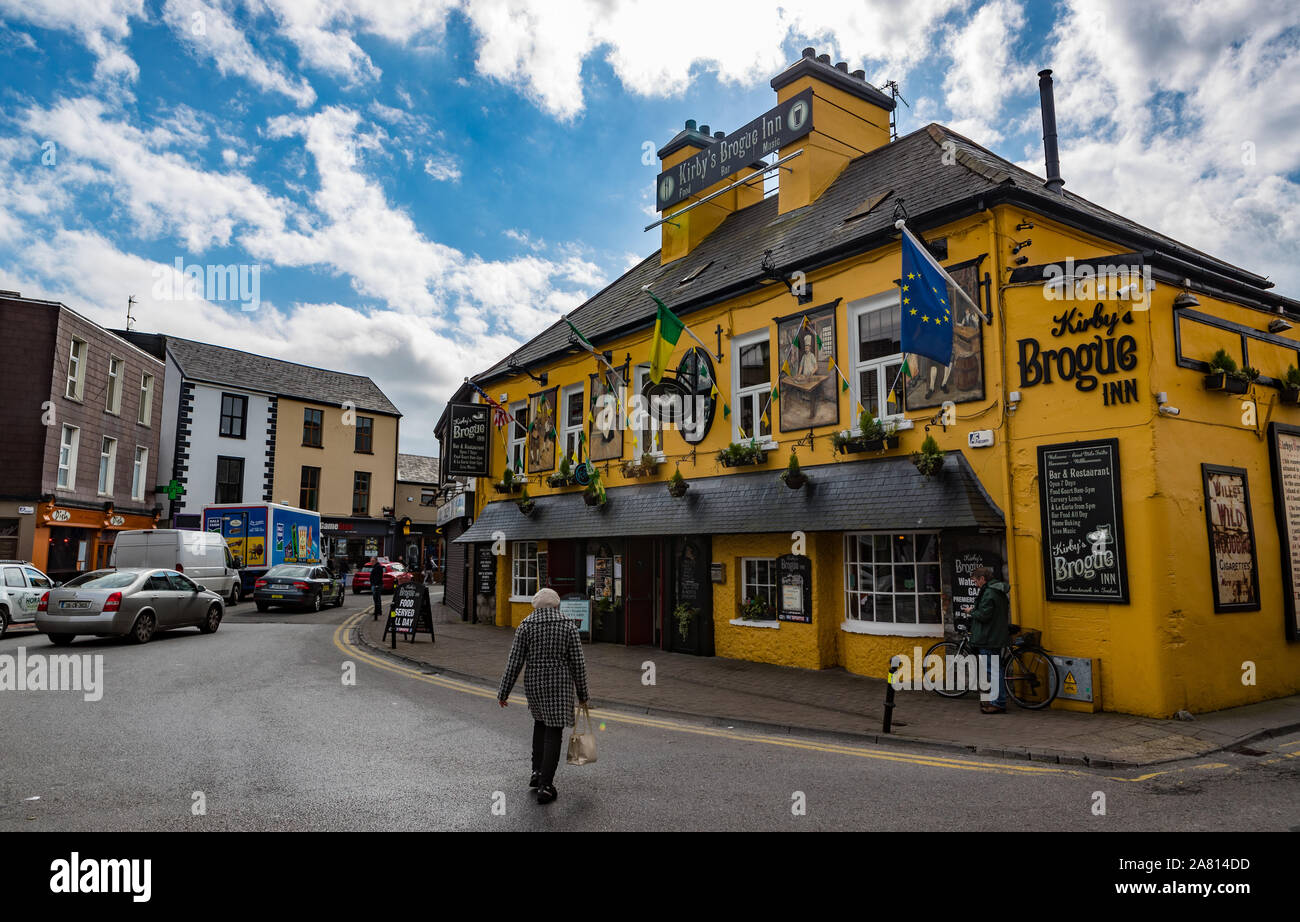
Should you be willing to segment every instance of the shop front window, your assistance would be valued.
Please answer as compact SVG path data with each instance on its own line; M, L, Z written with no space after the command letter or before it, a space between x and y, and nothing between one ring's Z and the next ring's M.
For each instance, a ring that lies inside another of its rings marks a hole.
M888 534L851 534L845 536L845 575L846 617L849 622L872 624L879 632L921 636L940 632L942 620L938 533L892 533Z
M512 597L517 599L526 598L531 601L532 597L539 591L539 571L538 548L536 542L514 542L512 557Z

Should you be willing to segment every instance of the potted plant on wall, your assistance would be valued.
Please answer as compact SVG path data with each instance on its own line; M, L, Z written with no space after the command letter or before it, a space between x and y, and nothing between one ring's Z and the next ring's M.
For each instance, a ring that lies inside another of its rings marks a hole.
M526 517L531 517L535 511L536 505L534 500L530 497L526 488L524 488L520 498L517 502L517 506L520 512Z
M859 435L854 436L845 431L832 434L832 446L841 453L856 453L898 448L899 442L897 431L897 424L891 420L887 421L875 418L863 408L859 417Z
M519 492L522 487L521 481L515 477L514 473L511 468L507 466L503 472L502 481L493 484L494 490L499 493L512 493Z
M689 487L689 482L681 475L679 467L668 481L668 492L675 498L680 498L685 495Z
M548 485L556 488L568 486L574 483L574 479L569 457L565 456L560 461L556 473L548 476Z
M774 620L774 614L772 606L764 596L756 596L742 602L740 609L741 619L746 620Z
M1294 405L1300 404L1300 370L1293 365L1289 365L1283 381L1282 402Z
M801 472L796 454L792 449L786 470L781 473L780 478L783 483L790 489L797 490L803 487L807 481L807 476Z
M607 501L607 496L598 469L593 467L591 471L590 480L583 494L584 501L588 506L603 507Z
M673 616L681 642L685 644L689 637L697 612L695 608L683 602L674 607Z
M1220 391L1231 394L1243 394L1247 392L1250 384L1259 374L1258 370L1248 367L1239 370L1237 363L1222 347L1214 355L1209 363L1210 371L1204 378L1205 389L1213 391Z
M942 470L946 454L941 450L933 437L927 435L919 452L914 452L911 457L912 462L921 474L928 477L934 477Z
M747 442L735 443L730 443L726 448L719 451L716 459L725 467L735 467L757 465L766 463L767 450L759 446L755 438Z
M653 453L648 451L641 454L639 461L628 461L623 464L622 471L624 477L635 478L652 476L657 473L659 462Z

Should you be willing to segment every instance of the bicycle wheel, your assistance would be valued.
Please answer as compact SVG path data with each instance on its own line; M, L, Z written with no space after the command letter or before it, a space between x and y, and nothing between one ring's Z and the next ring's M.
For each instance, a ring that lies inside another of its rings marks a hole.
M1060 682L1054 662L1040 649L1014 649L1003 660L1003 668L1008 696L1021 707L1027 709L1040 709L1049 705L1058 694Z
M933 654L941 658L944 664L943 679L934 689L939 695L949 698L962 698L974 685L970 682L961 680L961 669L958 664L963 662L966 654L959 643L950 641L942 641L932 646L926 653L926 658ZM958 658L963 657L950 670L949 665L950 658ZM922 668L924 664L918 664L913 668ZM957 681L949 681L956 677Z

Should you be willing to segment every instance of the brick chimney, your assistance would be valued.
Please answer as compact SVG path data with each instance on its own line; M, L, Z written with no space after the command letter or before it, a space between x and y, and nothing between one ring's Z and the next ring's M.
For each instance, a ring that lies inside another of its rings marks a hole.
M863 70L849 71L846 63L831 64L828 55L818 56L814 48L807 47L797 62L771 80L778 102L782 103L808 88L813 88L812 132L780 150L779 157L785 157L799 149L804 152L780 171L778 212L783 214L812 203L824 192L851 160L889 143L890 114L896 106L893 99L867 82Z
M674 217L661 225L661 264L667 264L688 254L732 213L761 201L763 195L762 182L757 180L751 185L741 185L701 205ZM683 187L711 155L710 148L726 135L720 130L711 135L707 125L697 127L696 120L685 121L685 127L658 151L662 173L668 173L656 193L660 200L673 196L664 194L667 189ZM661 216L666 218L755 172L754 166L745 166L661 210Z

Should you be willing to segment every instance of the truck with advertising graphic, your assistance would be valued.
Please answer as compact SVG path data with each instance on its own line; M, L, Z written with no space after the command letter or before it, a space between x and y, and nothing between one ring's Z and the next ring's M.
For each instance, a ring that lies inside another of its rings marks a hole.
M242 585L245 595L251 595L254 581L270 568L282 564L322 564L321 545L321 519L319 513L274 503L254 504L214 504L203 508L203 531L221 533L241 570Z

